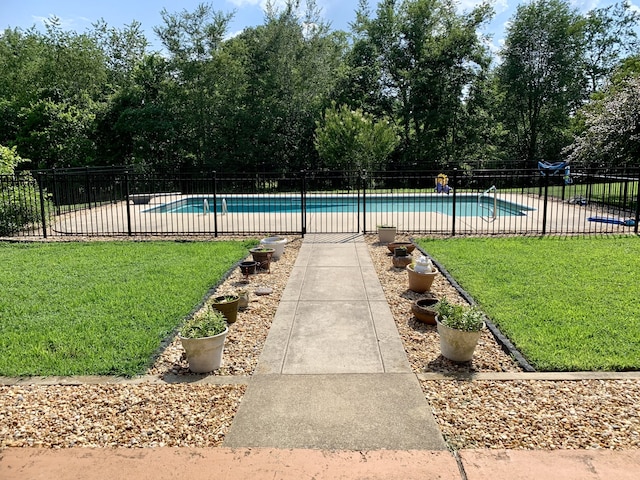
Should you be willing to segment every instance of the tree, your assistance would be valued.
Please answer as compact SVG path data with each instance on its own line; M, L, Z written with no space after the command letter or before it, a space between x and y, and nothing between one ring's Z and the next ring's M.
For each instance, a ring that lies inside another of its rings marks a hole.
M617 167L631 165L640 166L640 75L623 79L620 85L612 85L605 94L604 98L587 107L583 111L585 122L585 129L565 151L568 160L575 163L587 165L599 164Z
M555 159L569 141L567 131L572 113L576 111L585 97L585 79L582 68L583 50L583 23L577 12L571 9L565 0L537 0L531 3L519 5L514 18L507 31L505 46L501 52L503 62L498 69L499 86L504 96L502 117L509 132L506 148L526 168L535 168L539 160Z
M341 98L352 107L362 106L368 112L378 115L385 115L397 122L402 139L401 146L406 166L411 167L450 163L460 150L458 134L463 113L462 100L464 93L482 68L488 66L488 56L476 30L492 15L488 4L482 4L467 14L458 14L454 2L447 0L383 0L378 5L375 17L371 16L365 2L361 2L353 29L355 40L343 83L348 94Z
M193 12L185 10L176 14L170 13L164 8L161 13L165 25L154 29L169 53L169 68L174 78L169 88L166 99L175 117L180 120L180 135L184 143L184 150L175 153L189 159L188 169L200 172L213 169L209 159L215 154L214 145L215 132L219 118L217 114L219 106L224 104L224 93L227 83L227 71L224 65L220 65L220 54L228 24L232 16L212 9L211 5L199 4Z
M318 122L315 137L315 146L326 167L331 169L342 170L379 170L384 169L386 160L396 147L399 139L393 127L387 119L376 121L372 115L364 113L361 109L353 110L344 105L338 108L334 105L326 110L323 123Z
M313 144L315 122L320 118L334 87L346 44L343 35L329 33L327 25L321 22L314 1L307 2L304 14L298 15L298 4L290 1L280 10L269 4L267 8L265 25L246 30L230 42L247 54L243 59L247 83L243 103L245 109L239 112L238 142L247 149L244 158L238 158L236 162L245 165L248 170L287 172L314 167L318 160Z
M588 78L591 93L595 93L601 88L625 55L637 51L639 45L636 31L640 17L637 11L631 9L630 4L626 1L588 12L585 18L585 70Z

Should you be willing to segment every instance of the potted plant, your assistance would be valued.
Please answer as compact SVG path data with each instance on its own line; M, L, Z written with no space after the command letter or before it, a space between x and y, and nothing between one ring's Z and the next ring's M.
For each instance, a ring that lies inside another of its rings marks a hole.
M406 248L408 253L412 253L416 246L414 243L406 241L392 241L394 242L390 242L387 246L390 252L393 253L396 247L404 247Z
M440 346L442 355L451 360L457 362L465 362L471 360L476 347L485 324L483 315L477 306L470 307L452 304L444 297L438 304L436 308L437 314L436 321L437 329L440 339Z
M186 354L190 370L195 373L205 373L221 367L224 344L228 331L228 326L223 313L207 308L197 313L183 325L178 334Z
M423 293L430 290L438 270L433 265L431 261L424 256L422 256L417 259L406 266L406 269L408 273L408 279L409 289L418 293Z
M408 253L407 247L398 247L394 249L394 254L392 258L392 262L395 268L403 268L412 262L412 257Z
M264 246L259 246L254 248L250 249L251 255L252 253L253 260L257 262L259 268L266 270L270 273L270 265L273 254L276 249Z
M266 247L275 249L271 259L277 260L283 255L287 239L283 237L274 236L272 237L263 238L260 242L260 244Z
M439 301L435 295L428 293L426 298L417 299L413 303L411 309L416 319L421 322L431 325L436 325L437 308Z
M240 298L238 295L230 294L218 296L213 298L210 303L212 307L216 310L221 312L224 316L229 324L235 323L237 319L237 314L239 306L239 302Z
M378 234L380 243L384 243L386 244L394 241L396 234L397 230L395 226L383 225L377 225Z

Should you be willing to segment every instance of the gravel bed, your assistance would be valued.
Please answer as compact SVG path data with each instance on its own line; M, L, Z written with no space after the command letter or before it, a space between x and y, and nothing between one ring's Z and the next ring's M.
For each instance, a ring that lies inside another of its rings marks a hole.
M221 444L234 416L245 389L246 385L199 385L179 384L103 385L61 386L26 386L0 387L0 447L36 447L57 448L80 447L158 447L162 446L189 447L213 447Z
M489 331L485 329L482 334L472 362L459 364L448 360L440 355L439 338L435 326L425 324L416 320L411 311L412 302L427 296L408 290L407 271L403 268L395 268L392 263L392 255L386 245L380 244L375 235L366 235L365 239L375 268L379 278L405 348L410 363L414 372L418 373L429 372L449 373L454 372L518 372L522 370L512 358L505 353ZM430 291L439 298L445 297L453 303L466 304L466 302L442 274L437 274ZM407 237L397 236L395 241L408 241ZM412 255L415 259L421 253L416 249Z
M210 375L223 376L248 376L253 373L267 337L270 327L302 242L302 238L289 238L283 255L277 260L271 262L270 273L262 271L250 276L247 283L239 268L233 270L228 278L216 289L216 295L231 294L243 289L249 291L250 299L248 308L238 312L237 321L230 325L225 343L222 366ZM177 336L162 352L146 374L153 375L192 375L189 371L185 354ZM268 287L272 289L272 293L268 295L256 295L255 290L259 287ZM252 260L250 254L246 260Z
M489 448L494 449L621 449L640 448L640 384L639 380L517 381L467 381L446 380L442 381L423 381L422 386L438 424L450 448L455 449Z

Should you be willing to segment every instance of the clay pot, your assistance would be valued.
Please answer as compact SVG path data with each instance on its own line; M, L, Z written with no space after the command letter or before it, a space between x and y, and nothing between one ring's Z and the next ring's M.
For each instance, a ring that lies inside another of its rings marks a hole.
M408 273L409 289L415 292L419 293L423 293L429 291L435 278L437 271L434 271L430 273L419 273L415 271L411 265L407 265L406 269Z
M401 242L397 241L399 242L392 242L388 244L387 243L387 248L393 253L395 248L400 247L404 247L407 249L407 253L411 253L416 247L416 245L411 242Z
M435 307L439 301L434 295L431 295L427 298L415 300L411 309L416 319L421 322L431 325L436 325L436 319L437 313Z
M392 262L395 268L404 268L412 262L412 257L409 255L405 256L393 256L392 258Z

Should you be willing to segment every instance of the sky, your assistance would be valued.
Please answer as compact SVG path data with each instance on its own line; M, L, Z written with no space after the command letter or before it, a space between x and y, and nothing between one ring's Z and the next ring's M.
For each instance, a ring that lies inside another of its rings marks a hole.
M165 9L172 14L185 10L192 11L201 3L211 3L216 11L235 14L229 26L228 36L232 36L240 32L245 28L264 24L264 6L267 0L57 0L0 0L0 29L19 27L25 29L35 26L42 29L44 20L54 15L61 20L63 28L81 33L91 28L92 24L101 18L105 20L110 27L121 28L135 20L141 23L146 36L154 49L162 48L152 28L162 25L161 11ZM359 0L316 0L316 4L321 10L321 14L334 30L348 30L350 23L354 21ZM492 35L493 50L497 50L502 44L505 34L505 25L512 18L519 3L526 3L522 0L493 0L495 15L484 31ZM617 2L614 0L572 0L571 5L579 11L584 13L594 8L601 8ZM480 0L458 0L461 11L468 11L480 2ZM640 13L640 0L631 0L632 7ZM375 12L378 0L368 0L371 10ZM285 0L274 0L281 3Z

